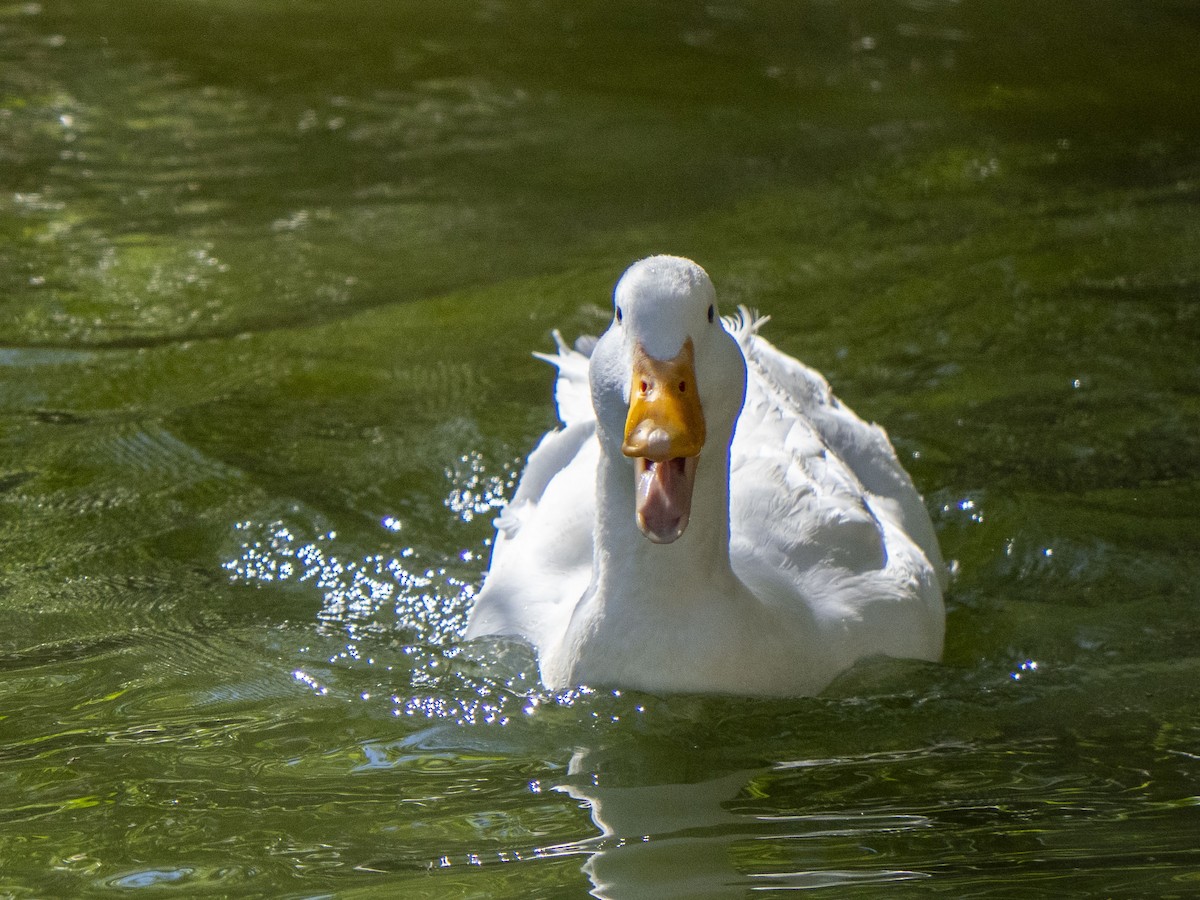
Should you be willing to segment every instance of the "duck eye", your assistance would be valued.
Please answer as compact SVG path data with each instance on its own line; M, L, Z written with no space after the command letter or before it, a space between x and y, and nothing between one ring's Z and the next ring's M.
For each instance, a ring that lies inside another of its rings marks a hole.
M707 315L708 320L711 324L714 320L715 316L715 311L714 306L710 304L708 308Z
M621 323L623 319L622 309L618 306L616 309L616 322Z

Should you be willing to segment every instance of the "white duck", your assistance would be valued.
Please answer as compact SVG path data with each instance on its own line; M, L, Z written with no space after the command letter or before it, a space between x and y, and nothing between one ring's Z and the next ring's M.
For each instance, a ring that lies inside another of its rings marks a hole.
M564 428L548 433L530 456L518 488L500 517L489 571L468 621L466 636L515 635L535 645L543 683L552 690L584 684L667 692L702 692L784 696L816 693L858 659L879 654L933 660L940 658L944 633L943 564L928 514L881 427L865 423L834 397L825 379L756 335L762 322L743 307L738 317L720 319L713 286L702 267L679 257L655 256L631 265L616 287L614 321L602 337L571 351L556 332L559 354L543 357L559 367L555 398Z

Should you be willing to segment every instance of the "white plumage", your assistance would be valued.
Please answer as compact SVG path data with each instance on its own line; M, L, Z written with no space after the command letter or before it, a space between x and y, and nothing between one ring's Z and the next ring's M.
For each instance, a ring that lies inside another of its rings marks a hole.
M543 357L559 368L555 395L562 428L546 434L529 458L515 495L499 517L491 564L465 636L505 635L523 638L536 647L543 682L553 690L583 684L659 691L779 695L814 694L858 659L879 654L936 661L942 650L944 568L929 516L882 428L864 422L835 398L824 378L757 335L764 321L745 309L726 320L716 316L713 285L700 267L679 257L651 257L630 267L616 288L614 323L600 339L568 348L556 332L557 354ZM678 394L642 416L639 393L657 403L656 380L664 365L682 366L694 349L694 366L672 369L666 387ZM664 441L691 440L698 429L703 448L669 461ZM657 463L634 458L642 454L661 456ZM650 422L635 433L635 418Z

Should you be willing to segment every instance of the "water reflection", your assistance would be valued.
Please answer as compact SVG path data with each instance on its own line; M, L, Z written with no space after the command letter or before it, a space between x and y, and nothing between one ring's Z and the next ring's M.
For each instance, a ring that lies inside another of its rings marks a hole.
M727 810L725 804L735 799L756 773L742 771L697 783L614 787L604 787L589 764L589 751L579 750L571 758L567 781L553 788L586 805L599 836L549 849L550 853L588 853L582 868L593 886L591 893L598 898L697 898L728 895L730 888L746 880L735 869L730 852L731 844L740 838L747 819Z
M546 852L588 854L582 870L592 884L592 895L603 900L626 898L693 898L726 897L752 890L802 890L858 884L881 884L929 877L928 873L873 865L871 844L902 832L929 828L933 823L925 816L886 811L855 810L792 814L773 812L761 801L770 795L774 774L792 768L796 763L739 771L700 781L613 785L595 768L605 754L577 749L568 766L568 778L554 789L584 804L599 835L550 849ZM849 854L833 849L845 842L858 848ZM778 848L789 848L782 857Z

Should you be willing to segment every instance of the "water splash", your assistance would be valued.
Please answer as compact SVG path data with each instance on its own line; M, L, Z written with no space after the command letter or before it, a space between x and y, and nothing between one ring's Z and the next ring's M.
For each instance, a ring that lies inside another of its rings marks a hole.
M284 522L276 521L264 527L245 521L234 526L238 531L263 534L243 541L239 556L222 564L234 581L266 584L290 582L299 585L311 584L321 593L322 605L316 619L327 629L344 629L352 640L345 653L349 659L362 656L357 643L369 635L401 630L410 641L441 646L459 636L476 589L475 581L450 572L445 565L424 565L412 547L403 548L396 557L375 553L356 559L345 559L336 548L337 532L329 531L307 540L301 539ZM380 524L389 531L394 531L396 518L389 516Z
M478 517L503 506L516 481L515 464L505 464L497 475L476 450L461 454L445 471L448 489L440 505L452 513L451 526L463 530L465 547L445 553L408 546L395 549L396 538L410 528L396 513L380 516L380 545L388 545L388 552L362 552L339 539L338 532L278 520L264 524L246 520L235 525L241 549L222 565L234 582L285 587L318 593L321 601L315 619L321 639L292 673L295 680L320 696L343 694L390 704L392 714L456 720L466 723L507 723L538 684L536 664L531 652L488 647L481 656L456 645L482 578L481 564L491 543L490 531ZM383 678L385 682L346 689L363 677Z
M483 515L503 507L516 483L516 471L513 465L506 465L500 475L490 474L481 453L472 451L459 457L454 466L444 471L453 488L443 503L464 522L472 522L476 516Z

